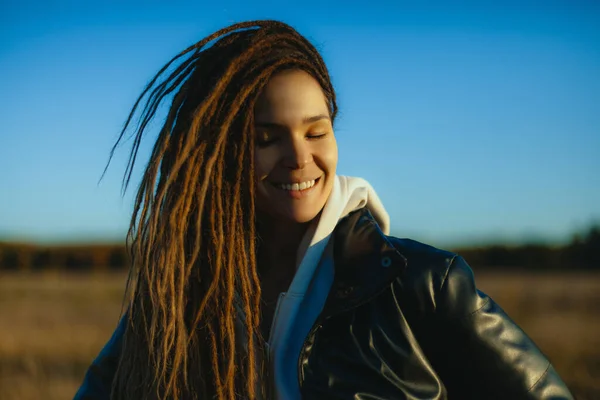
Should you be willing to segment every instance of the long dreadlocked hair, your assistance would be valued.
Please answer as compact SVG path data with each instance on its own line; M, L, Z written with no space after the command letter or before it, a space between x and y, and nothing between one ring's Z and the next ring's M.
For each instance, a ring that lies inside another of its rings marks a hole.
M127 285L129 296L126 327L118 366L112 388L112 399L253 398L260 388L258 356L262 349L258 340L261 290L257 272L254 194L254 127L253 108L258 95L273 74L290 69L305 70L318 81L329 104L332 121L337 113L335 95L326 66L317 50L292 27L278 21L252 21L233 25L218 31L183 51L166 64L150 82L137 100L111 153L111 157L133 122L134 117L141 110L124 179L124 189L128 186L144 132L167 97L173 96L166 119L160 130L138 190L128 234L128 247L133 261Z

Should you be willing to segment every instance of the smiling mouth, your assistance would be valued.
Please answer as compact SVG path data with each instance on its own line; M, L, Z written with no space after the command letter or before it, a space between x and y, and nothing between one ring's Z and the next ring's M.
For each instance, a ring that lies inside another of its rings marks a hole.
M312 188L318 183L321 178L319 178L296 183L282 183L268 182L273 186L278 189L283 190L290 192L301 192Z

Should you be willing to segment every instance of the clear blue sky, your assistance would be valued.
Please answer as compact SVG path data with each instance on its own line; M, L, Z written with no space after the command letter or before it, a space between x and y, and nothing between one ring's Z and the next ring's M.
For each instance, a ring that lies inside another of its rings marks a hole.
M592 1L485 2L403 2L301 1L291 8L278 1L190 1L50 1L2 0L0 10L0 239L50 242L122 239L126 232L135 186L122 198L119 189L129 147L122 147L103 181L98 184L112 144L134 100L149 79L172 55L219 28L241 20L271 18L287 21L312 40L323 53L339 95L340 115L337 130L340 152L339 173L364 177L374 185L391 215L393 233L446 247L472 242L539 240L560 243L600 218L600 3Z

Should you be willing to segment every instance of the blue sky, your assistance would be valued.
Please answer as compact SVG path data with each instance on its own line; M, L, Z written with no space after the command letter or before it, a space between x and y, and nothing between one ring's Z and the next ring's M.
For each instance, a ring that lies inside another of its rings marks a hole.
M337 131L340 153L339 173L367 178L377 190L392 217L392 233L445 247L470 243L535 241L562 242L600 218L600 5L594 1L476 2L389 2L303 1L292 7L282 2L205 2L29 1L3 0L0 10L0 240L23 240L44 242L122 240L128 224L135 184L123 198L119 189L129 147L121 148L103 181L98 183L110 149L134 100L154 73L177 52L219 28L241 20L272 18L289 22L316 44L327 62L339 97L340 114Z

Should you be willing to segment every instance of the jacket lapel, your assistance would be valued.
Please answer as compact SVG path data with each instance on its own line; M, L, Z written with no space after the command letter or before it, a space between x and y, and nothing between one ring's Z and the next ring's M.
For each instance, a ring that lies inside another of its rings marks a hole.
M375 220L367 208L362 208L350 214L339 222L332 236L333 244L335 274L333 284L327 299L320 319L326 319L334 315L356 307L368 301L386 287L405 270L407 263L406 259L390 242L380 229Z

